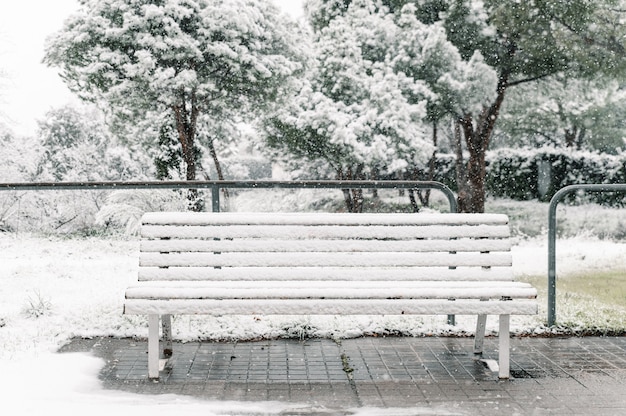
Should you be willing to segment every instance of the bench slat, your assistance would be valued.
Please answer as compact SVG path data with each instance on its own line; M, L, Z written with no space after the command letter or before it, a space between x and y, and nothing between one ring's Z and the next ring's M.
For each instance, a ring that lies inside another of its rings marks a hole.
M349 242L338 240L300 240L296 241L268 239L264 240L203 240L199 239L163 240L143 240L140 247L142 252L253 252L257 251L268 252L330 252L347 251L370 252L382 251L395 252L429 252L452 251L460 252L475 251L511 251L511 242L507 239L465 239L443 240L430 239L402 241L378 240L353 240Z
M417 227L370 225L362 227L350 226L314 226L278 225L234 225L178 226L156 225L144 225L141 230L142 236L148 238L172 238L177 239L200 238L206 239L225 238L260 238L289 239L293 240L321 238L334 239L400 239L455 238L509 238L510 232L508 225L462 225L458 226L446 225L430 225Z
M512 281L514 276L510 267L475 268L461 267L452 270L447 267L414 267L392 268L374 267L366 268L357 266L347 269L343 267L301 267L297 269L293 269L286 273L284 268L254 267L240 268L236 267L219 269L211 268L183 267L158 268L150 267L140 267L138 277L140 281L157 281L178 280L183 281L206 280L251 280L255 279L283 281L316 280L322 281L337 280L359 281L372 280L393 281L412 280L436 280L440 281L451 280L456 281L465 280L472 281L476 280L493 281Z
M258 281L252 282L243 282L217 282L213 284L184 284L177 282L173 284L147 285L136 286L128 289L126 295L128 299L138 298L153 299L204 299L209 298L222 299L339 299L467 299L534 298L537 294L536 289L525 283L512 282L488 285L481 282L458 283L442 282L417 283L411 282L392 282L391 287L383 282L365 282L356 286L351 282L319 282L296 282L300 285Z
M158 282L160 281L136 283L130 288L139 288L143 287L152 288L203 289L253 289L257 288L280 289L300 289L305 288L326 289L330 290L354 288L363 289L397 289L401 288L414 289L461 289L465 288L478 289L482 288L515 289L532 287L529 283L513 281L497 281L493 282L471 281L402 281L367 281L357 282L346 280L341 280L330 282L316 280L294 281L278 281L256 280L234 281L225 280L221 281L172 281Z
M493 266L510 266L512 262L511 253L459 253L455 254L445 253L418 253L408 256L404 253L394 253L390 252L380 253L317 253L313 252L303 253L258 253L223 253L219 254L207 253L141 253L140 258L140 267L146 267L189 266L226 267L235 265L239 267L256 266L273 267L340 266L344 267L361 266L385 267L422 266L447 266L451 267L468 266L486 267Z
M143 215L141 224L170 225L193 225L238 224L242 225L269 224L329 225L348 224L363 226L377 225L408 224L420 226L442 224L457 225L461 224L472 225L483 224L504 225L508 224L508 217L503 214L469 214L465 213L431 214L421 213L417 215L413 214L381 213L365 213L354 215L339 213L237 213L224 212L217 214L213 213L177 212L150 212Z
M247 289L211 288L174 288L170 287L160 288L140 287L127 290L127 299L252 299L317 299L321 300L328 299L482 299L498 299L503 298L520 299L535 299L537 292L532 288L466 288L451 288L445 289L439 288L420 288L416 289L406 288L371 289L353 288L339 288L331 290L323 288L309 288L275 289L261 288Z
M125 303L125 314L204 314L217 316L230 315L404 315L408 314L431 315L451 314L456 315L473 315L486 314L491 315L514 314L529 315L536 314L538 310L537 302L532 300L498 301L458 300L451 301L447 300L373 299L361 300L319 299L241 300L216 300L212 299L192 300L160 300L128 299Z

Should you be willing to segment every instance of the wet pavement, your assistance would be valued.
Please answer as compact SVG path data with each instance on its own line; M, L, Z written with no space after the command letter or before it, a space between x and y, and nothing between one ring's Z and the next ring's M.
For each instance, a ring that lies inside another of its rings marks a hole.
M483 362L474 360L472 356L473 339L452 337L367 337L337 341L325 339L289 340L284 339L249 342L203 342L175 343L171 366L163 371L158 382L147 379L147 342L143 340L104 338L75 339L60 352L89 351L107 362L100 374L104 388L151 395L169 394L190 395L201 399L231 401L274 401L294 404L293 410L280 413L286 415L350 415L369 408L369 414L402 415L446 414L451 415L588 415L595 412L602 415L626 415L626 337L511 338L511 379L503 381ZM497 359L497 338L487 338L485 342L485 359Z

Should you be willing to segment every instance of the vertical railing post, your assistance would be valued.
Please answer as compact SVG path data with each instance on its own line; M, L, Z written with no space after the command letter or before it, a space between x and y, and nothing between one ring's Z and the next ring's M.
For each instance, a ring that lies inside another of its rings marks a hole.
M212 200L212 211L215 212L220 212L220 186L215 184L211 186Z
M548 216L548 318L547 322L548 326L554 326L556 323L556 278L556 220L557 206L561 199L567 194L577 190L597 192L626 192L626 184L580 184L566 186L555 193L550 202Z
M552 199L549 206L548 217L548 298L548 326L552 326L555 325L556 319L556 208L561 195L557 192Z

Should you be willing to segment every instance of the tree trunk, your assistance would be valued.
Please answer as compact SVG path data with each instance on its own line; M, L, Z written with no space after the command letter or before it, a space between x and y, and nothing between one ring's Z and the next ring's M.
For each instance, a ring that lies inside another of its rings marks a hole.
M347 211L353 213L359 213L363 212L364 200L362 189L342 189ZM345 173L341 167L337 171L337 180L355 180L364 179L363 174L364 165L359 164L354 171L350 166Z
M183 160L186 166L186 180L191 181L196 180L196 170L197 172L195 145L196 127L198 115L198 110L195 100L193 93L191 97L190 110L185 102L186 95L182 94L182 103L172 107L174 112L177 130L182 149ZM204 204L197 189L189 189L188 194L188 204L190 210L199 212L204 210Z
M586 132L586 130L584 127L579 129L577 126L574 126L570 129L565 129L565 139L567 148L572 148L578 150L582 148L583 143Z
M410 204L412 211L416 213L420 211L420 207L417 201L416 195L416 190L412 189L408 189L408 195ZM412 181L416 181L420 179L419 169L415 166L408 169L405 174L404 179ZM423 202L422 197L419 190L417 191L419 199Z
M469 154L466 173L467 192L462 194L459 190L459 212L483 213L485 208L485 202L486 152L489 147L490 140L508 85L509 74L505 71L499 75L496 99L492 105L483 110L474 127L474 120L471 115L467 114L462 117L459 122L462 129Z
M357 213L361 213L363 212L364 202L363 189L351 189L353 205L353 211L351 212Z
M380 172L378 167L372 169L371 178L371 180L378 181L380 178ZM379 195L378 188L374 188L370 190L373 199L378 199Z
M456 157L455 162L456 181L457 185L458 203L458 208L459 212L469 212L467 207L464 205L468 202L469 198L467 194L469 193L468 187L466 166L464 161L461 130L459 121L454 121L454 147Z
M218 176L218 180L223 181L224 179L223 171L216 152L214 145L213 139L209 138L208 142L209 150L211 156ZM225 198L229 197L228 189L222 187L222 191Z
M579 150L583 148L584 139L586 135L586 128L584 127L582 127L579 132L577 139L577 147Z
M576 148L576 142L578 130L576 126L575 125L572 129L566 128L565 131L565 137L566 147L569 148Z
M472 144L468 146L469 156L467 168L467 179L469 184L468 203L464 204L468 211L466 212L479 213L484 212L485 198L485 178L486 174L485 155L486 148L481 140L474 139Z
M437 121L433 121L433 133L432 138L434 149L431 157L428 164L428 172L427 181L433 181L434 179L435 172L437 161L438 131ZM418 195L421 202L423 206L428 207L431 191L430 189L423 191L418 191Z
M420 208L415 197L415 192L413 189L409 189L408 193L410 205L412 209L412 212L416 213L420 211ZM420 198L421 200L421 195Z

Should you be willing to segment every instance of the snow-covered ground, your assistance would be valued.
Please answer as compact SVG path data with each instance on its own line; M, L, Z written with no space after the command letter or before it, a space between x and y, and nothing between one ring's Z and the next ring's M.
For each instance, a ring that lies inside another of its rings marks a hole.
M57 349L73 337L110 336L144 336L148 333L144 317L122 315L124 290L137 274L138 240L133 237L71 238L61 237L44 237L20 233L0 233L0 358L3 364L0 384L4 409L19 408L21 414L39 414L57 411L95 415L116 412L153 415L177 413L230 414L277 414L294 410L295 405L282 403L238 403L208 402L186 397L152 397L102 390L96 374L105 363L87 354L56 354ZM326 318L278 317L258 319L252 318L177 317L174 322L174 335L179 340L214 339L244 339L287 336L320 336L351 337L374 333L435 334L446 335L473 332L476 318L459 316L455 327L445 325L445 317L366 317ZM626 245L619 241L626 218L621 211L592 206L559 208L559 228L562 235L557 242L557 273L560 278L569 274L604 269L626 270ZM490 201L488 211L509 214L514 237L513 258L515 275L538 283L547 281L547 242L545 230L547 203L501 201ZM320 199L324 193L309 191L263 193L263 198L243 197L234 199L230 208L239 211L308 211L313 197ZM587 300L573 304L557 299L558 317L567 314L567 321L576 326L588 325L586 318L598 316L602 308ZM545 290L540 290L540 315L535 317L513 317L512 331L527 333L545 333L546 305ZM358 409L356 414L385 414L381 409ZM488 330L495 330L497 321L488 320ZM626 327L626 321L618 319L616 325ZM615 306L608 308L615 315ZM598 235L612 239L597 239Z
M151 397L101 390L96 376L103 363L88 354L54 354L57 349L73 337L146 335L145 318L122 315L123 293L129 281L136 278L138 242L135 238L71 238L0 234L0 356L3 372L0 389L3 393L3 406L21 408L20 414L37 414L54 409L71 412L82 410L92 415L107 414L117 411L156 415L184 411L190 414L277 414L293 405L273 403L227 403L207 402L185 397ZM473 331L474 317L459 317L456 327L445 326L443 317L351 318L324 318L279 317L256 320L251 317L238 318L180 317L175 322L175 337L184 340L193 340L199 337L226 339L309 335L320 336L353 337L361 334L399 332L410 334L430 333L441 334L467 333ZM581 271L614 268L626 270L625 244L588 237L561 238L557 243L557 260L559 276ZM519 240L513 249L516 276L547 276L547 242L545 236ZM515 318L512 323L513 330L520 332L540 332L545 330L545 305L541 305L542 311L538 317ZM381 414L380 410L362 409L360 414Z

